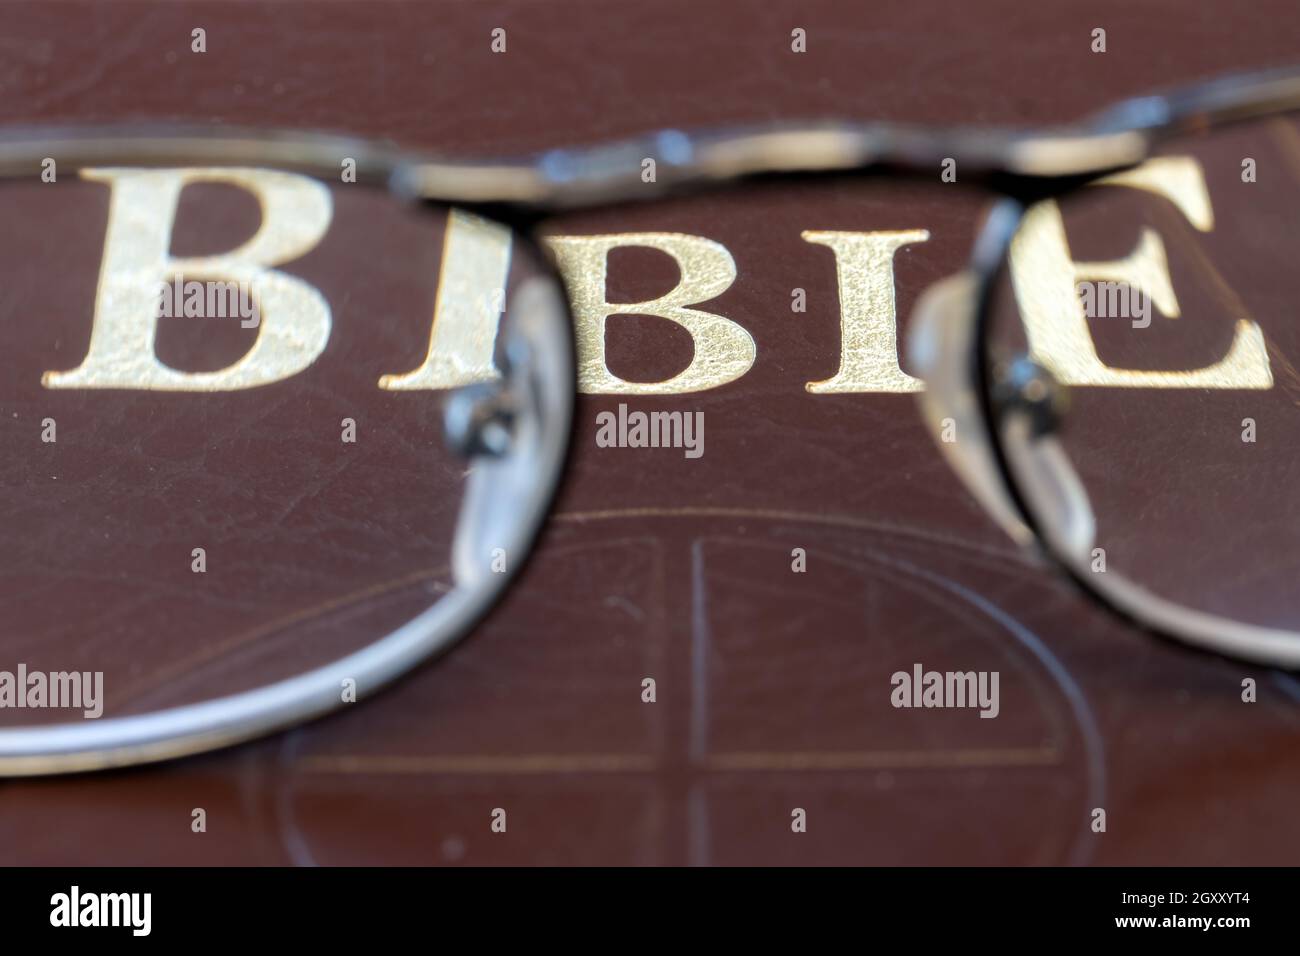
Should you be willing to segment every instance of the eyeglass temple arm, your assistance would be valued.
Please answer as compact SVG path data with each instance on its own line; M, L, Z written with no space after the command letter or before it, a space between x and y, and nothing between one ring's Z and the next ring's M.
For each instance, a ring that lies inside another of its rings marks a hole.
M772 124L698 131L660 130L618 142L552 150L524 159L474 162L443 159L401 149L392 143L337 135L224 127L130 126L9 129L0 134L0 178L38 174L45 157L75 168L92 165L287 165L327 178L338 176L344 160L352 159L358 181L383 182L405 197L465 204L502 204L561 208L654 198L680 188L764 174L856 171L881 165L925 172L952 158L966 174L1002 173L1030 177L1077 176L1133 165L1146 157L1154 138L1188 128L1300 106L1300 66L1230 77L1167 93L1127 100L1080 124L1053 129L929 127L889 123L816 122ZM648 160L654 160L654 176L647 176Z
M826 172L848 173L880 166L939 174L943 161L954 158L965 175L1066 176L1110 169L1141 161L1147 150L1147 135L1126 130L1097 134L1082 131L1036 132L1000 129L927 128L901 125L824 122L774 125L693 132L663 130L614 143L549 151L521 164L455 166L437 162L408 164L394 171L392 185L400 194L459 202L503 202L556 209L659 198L683 188L728 182L750 176Z
M1035 176L1071 175L1138 162L1145 150L1145 135L1123 130L1099 135L1082 130L1053 132L995 129L930 128L878 123L812 122L685 132L667 129L612 143L553 150L517 160L461 161L431 157L385 141L283 130L155 125L8 128L0 132L0 178L38 177L49 159L67 171L93 166L285 166L327 179L341 178L345 166L355 172L356 181L387 185L402 197L465 204L493 204L561 208L655 198L678 189L764 174L855 171L877 166L936 171L945 159L956 159L965 175L999 172ZM655 174L646 175L651 159Z

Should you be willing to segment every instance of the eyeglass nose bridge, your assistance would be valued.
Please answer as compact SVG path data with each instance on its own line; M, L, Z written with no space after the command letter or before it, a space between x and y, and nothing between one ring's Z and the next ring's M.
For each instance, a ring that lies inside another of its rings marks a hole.
M512 294L508 319L503 324L504 343L503 379L481 388L473 385L449 397L445 419L449 439L472 463L452 550L456 584L471 587L494 574L497 556L511 562L524 554L545 512L556 481L542 479L559 474L567 450L574 392L574 373L568 311L554 282L531 278Z
M1039 543L1020 505L1014 500L993 448L993 428L1004 429L1004 451L1015 459L1017 472L1028 485L1022 489L1037 506L1058 517L1048 531L1052 540L1041 544L1061 549L1073 560L1087 554L1095 539L1096 521L1083 485L1055 434L1066 404L1063 389L1049 371L1023 355L1005 365L994 384L994 422L986 417L976 377L976 316L982 283L977 271L969 269L935 283L922 294L914 310L907 344L910 363L927 387L918 394L922 414L942 454L977 500L1015 542L1027 548Z
M1029 548L1036 539L1010 495L997 464L988 425L983 415L974 372L975 320L981 277L971 268L934 283L921 296L913 310L906 346L910 366L926 386L917 394L922 416L942 455L976 499L1014 541Z

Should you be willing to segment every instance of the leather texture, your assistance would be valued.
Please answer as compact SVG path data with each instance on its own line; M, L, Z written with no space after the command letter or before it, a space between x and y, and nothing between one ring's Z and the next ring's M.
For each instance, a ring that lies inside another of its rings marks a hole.
M1290 809L1300 788L1300 687L1291 676L1187 652L1119 622L1004 538L946 468L908 395L810 395L804 384L833 376L840 356L835 258L801 231L927 229L931 238L895 257L896 308L902 324L927 285L963 267L989 198L961 187L881 181L775 184L556 217L543 230L558 235L677 231L721 242L737 262L737 282L706 307L745 325L758 345L752 371L718 390L662 398L579 397L567 479L536 552L503 603L454 651L373 699L306 727L216 754L109 775L0 783L0 862L16 864L1283 864L1300 852ZM1291 2L1196 2L664 2L102 4L71 2L0 7L0 119L7 123L159 119L356 132L467 157L536 150L661 128L824 116L968 124L1056 123L1158 87L1300 60ZM78 183L55 225L6 210L0 240L5 286L25 315L6 310L2 352L5 657L35 661L69 646L128 671L153 702L263 679L409 616L439 586L440 530L458 473L426 451L440 442L437 401L376 390L378 375L413 368L437 264L436 236L410 261L421 227L341 197L331 236L301 266L336 307L333 338L319 363L285 383L232 396L42 391L40 372L73 367L88 342L106 198ZM1000 716L891 708L889 676L918 662L929 668L1000 671ZM706 453L596 447L596 415L623 400L642 409L705 411ZM630 378L660 379L690 361L690 340L660 321L627 316L610 323L609 368ZM609 298L636 302L671 289L677 272L664 256L636 250L611 262ZM221 221L182 240L219 249L256 227L256 209L212 193ZM230 338L159 341L164 359L220 367L247 344ZM226 557L197 594L187 554L200 538ZM356 460L339 461L336 422L354 412L363 430ZM44 414L60 421L57 447L36 439ZM192 28L206 29L208 53L190 53ZM808 53L790 52L793 28L807 29ZM1105 27L1109 51L1091 53L1090 32ZM1245 677L1258 680L1258 704L1241 703ZM493 28L507 29L507 53L490 52ZM793 288L807 290L807 313L790 312ZM791 833L792 809L807 811L807 833ZM806 549L808 571L791 573L793 548ZM191 832L191 812L206 809L207 833ZM657 702L641 702L643 678L656 679ZM1107 832L1092 832L1092 809L1106 809ZM243 651L219 645L231 633L250 637ZM507 832L491 832L494 809L507 810Z

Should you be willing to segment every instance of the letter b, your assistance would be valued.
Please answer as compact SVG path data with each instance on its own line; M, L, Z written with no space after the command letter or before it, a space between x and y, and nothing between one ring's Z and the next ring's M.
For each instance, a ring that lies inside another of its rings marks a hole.
M236 168L199 168L160 170L102 168L85 170L82 178L109 184L112 190L104 256L101 268L90 347L81 365L72 371L46 371L42 383L49 388L108 388L174 391L217 391L250 388L283 380L309 367L325 348L331 328L331 310L319 291L300 279L268 267L307 253L324 236L333 214L329 191L311 178L279 171ZM177 275L239 282L256 291L263 319L255 343L239 362L212 372L184 372L161 364L155 353L158 285ZM219 255L173 259L169 253L175 215L183 186L201 182L222 182L244 188L258 197L263 218L257 233L241 247Z
M623 394L662 394L691 392L714 388L739 378L751 368L757 355L754 340L746 329L725 317L690 307L721 295L736 280L736 264L725 247L704 237L671 233L636 233L585 237L555 237L548 239L571 295L578 357L577 391L588 393ZM629 382L614 375L605 363L605 329L607 317L616 314L654 315L676 322L692 336L695 352L689 367L671 378L655 383ZM609 303L605 291L609 251L623 247L655 248L674 258L682 279L673 289L656 299L637 303Z

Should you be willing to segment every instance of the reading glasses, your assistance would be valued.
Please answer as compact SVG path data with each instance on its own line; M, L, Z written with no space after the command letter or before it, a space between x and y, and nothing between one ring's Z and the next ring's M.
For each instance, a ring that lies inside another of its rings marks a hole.
M1295 238L1300 199L1300 70L1230 78L1122 103L1080 124L1052 129L929 129L890 124L824 122L699 131L667 130L617 143L551 151L519 161L452 162L378 141L280 131L113 127L7 129L0 137L0 208L41 211L55 176L111 189L94 327L84 358L45 371L44 389L112 392L134 382L183 402L187 390L215 394L274 385L327 351L330 307L288 263L309 262L331 216L367 217L376 233L428 239L430 253L372 279L375 297L392 288L435 296L427 357L413 370L390 368L381 380L415 435L445 434L444 457L365 461L375 474L402 474L404 492L420 500L427 470L430 528L411 530L447 562L354 620L322 617L321 638L307 650L254 627L237 652L214 638L205 659L239 664L174 691L143 685L93 719L51 720L38 709L71 681L70 661L50 660L39 701L28 676L9 690L29 708L0 710L0 775L52 774L144 763L222 747L300 723L367 697L464 636L501 596L525 557L563 474L575 392L575 348L569 301L535 225L549 213L717 190L754 177L905 176L938 184L949 165L997 199L963 271L929 288L914 309L904 363L925 385L918 401L938 447L985 509L1014 540L1037 551L1106 607L1162 636L1229 657L1288 668L1300 666L1300 514L1285 491L1300 479L1296 307L1300 294ZM244 358L183 375L155 354L160 289L181 276L249 284L263 314ZM257 196L262 222L234 252L177 254L169 229L186 185L236 185ZM258 493L273 497L303 478L286 449L283 476L262 475ZM255 585L248 614L278 604ZM282 511L287 520L313 505L292 497ZM378 548L363 520L346 531ZM171 210L156 230L139 210ZM443 399L440 417L426 416L430 390ZM377 336L407 334L376 321ZM129 667L105 686L130 682ZM76 409L93 423L94 405Z

